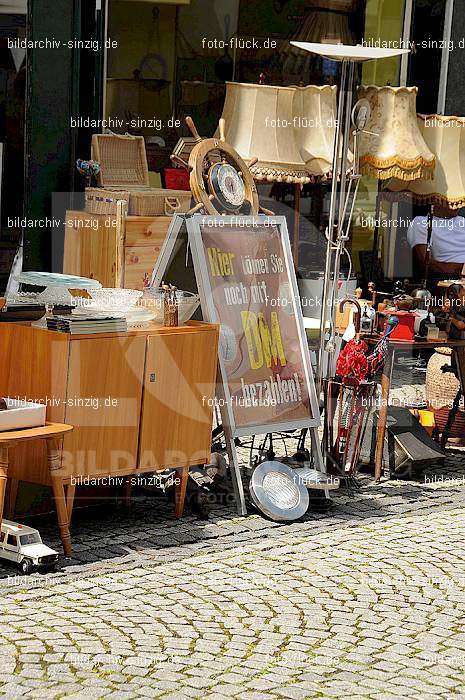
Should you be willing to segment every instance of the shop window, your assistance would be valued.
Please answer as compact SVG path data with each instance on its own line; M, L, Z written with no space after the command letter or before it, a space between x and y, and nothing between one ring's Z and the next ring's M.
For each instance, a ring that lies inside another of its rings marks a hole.
M21 47L21 41L26 37L26 14L3 14L0 7L0 296L6 285L21 231L20 220L23 214L24 184L25 104L26 72L26 49ZM25 3L17 3L19 10L25 10Z
M444 22L446 0L415 0L413 11L411 39L413 48L409 64L408 84L418 86L417 106L418 112L425 114L437 113L438 94L440 82L441 64L443 56Z

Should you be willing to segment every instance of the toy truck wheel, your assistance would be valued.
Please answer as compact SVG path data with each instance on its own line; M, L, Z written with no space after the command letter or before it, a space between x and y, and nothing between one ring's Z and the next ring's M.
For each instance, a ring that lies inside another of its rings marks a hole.
M30 574L33 568L33 564L31 560L25 558L21 561L20 566L21 571L23 575L26 575Z

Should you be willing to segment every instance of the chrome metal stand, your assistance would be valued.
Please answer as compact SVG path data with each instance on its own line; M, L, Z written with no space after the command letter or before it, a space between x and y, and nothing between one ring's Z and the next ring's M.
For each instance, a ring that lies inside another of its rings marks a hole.
M344 58L342 65L335 144L333 159L333 170L330 209L327 233L327 248L322 302L320 340L317 373L317 389L321 393L323 376L333 376L335 368L335 323L341 258L345 248L345 243L348 239L351 216L355 202L360 177L357 173L357 163L354 161L354 172L348 176L349 151L354 83L355 63ZM347 227L345 224L349 208L349 214ZM349 204L351 195L353 199L351 207Z

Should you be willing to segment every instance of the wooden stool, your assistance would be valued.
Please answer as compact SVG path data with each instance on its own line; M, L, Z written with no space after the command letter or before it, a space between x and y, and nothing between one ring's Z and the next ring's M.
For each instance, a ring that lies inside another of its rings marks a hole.
M46 426L17 430L0 432L0 527L2 521L8 472L9 458L9 451L22 441L42 439L46 441L48 461L51 477L52 488L57 510L58 524L65 554L67 556L71 556L71 541L69 527L69 517L62 478L59 474L61 463L60 453L61 449L59 442L63 435L74 429L70 425L55 423L46 423Z

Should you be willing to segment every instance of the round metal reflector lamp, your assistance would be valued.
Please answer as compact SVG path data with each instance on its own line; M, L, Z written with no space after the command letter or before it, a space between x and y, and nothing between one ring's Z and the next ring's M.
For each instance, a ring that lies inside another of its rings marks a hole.
M274 521L290 521L297 520L305 514L309 505L309 497L307 488L292 468L278 461L267 461L258 465L253 472L249 488L252 499L258 509Z

